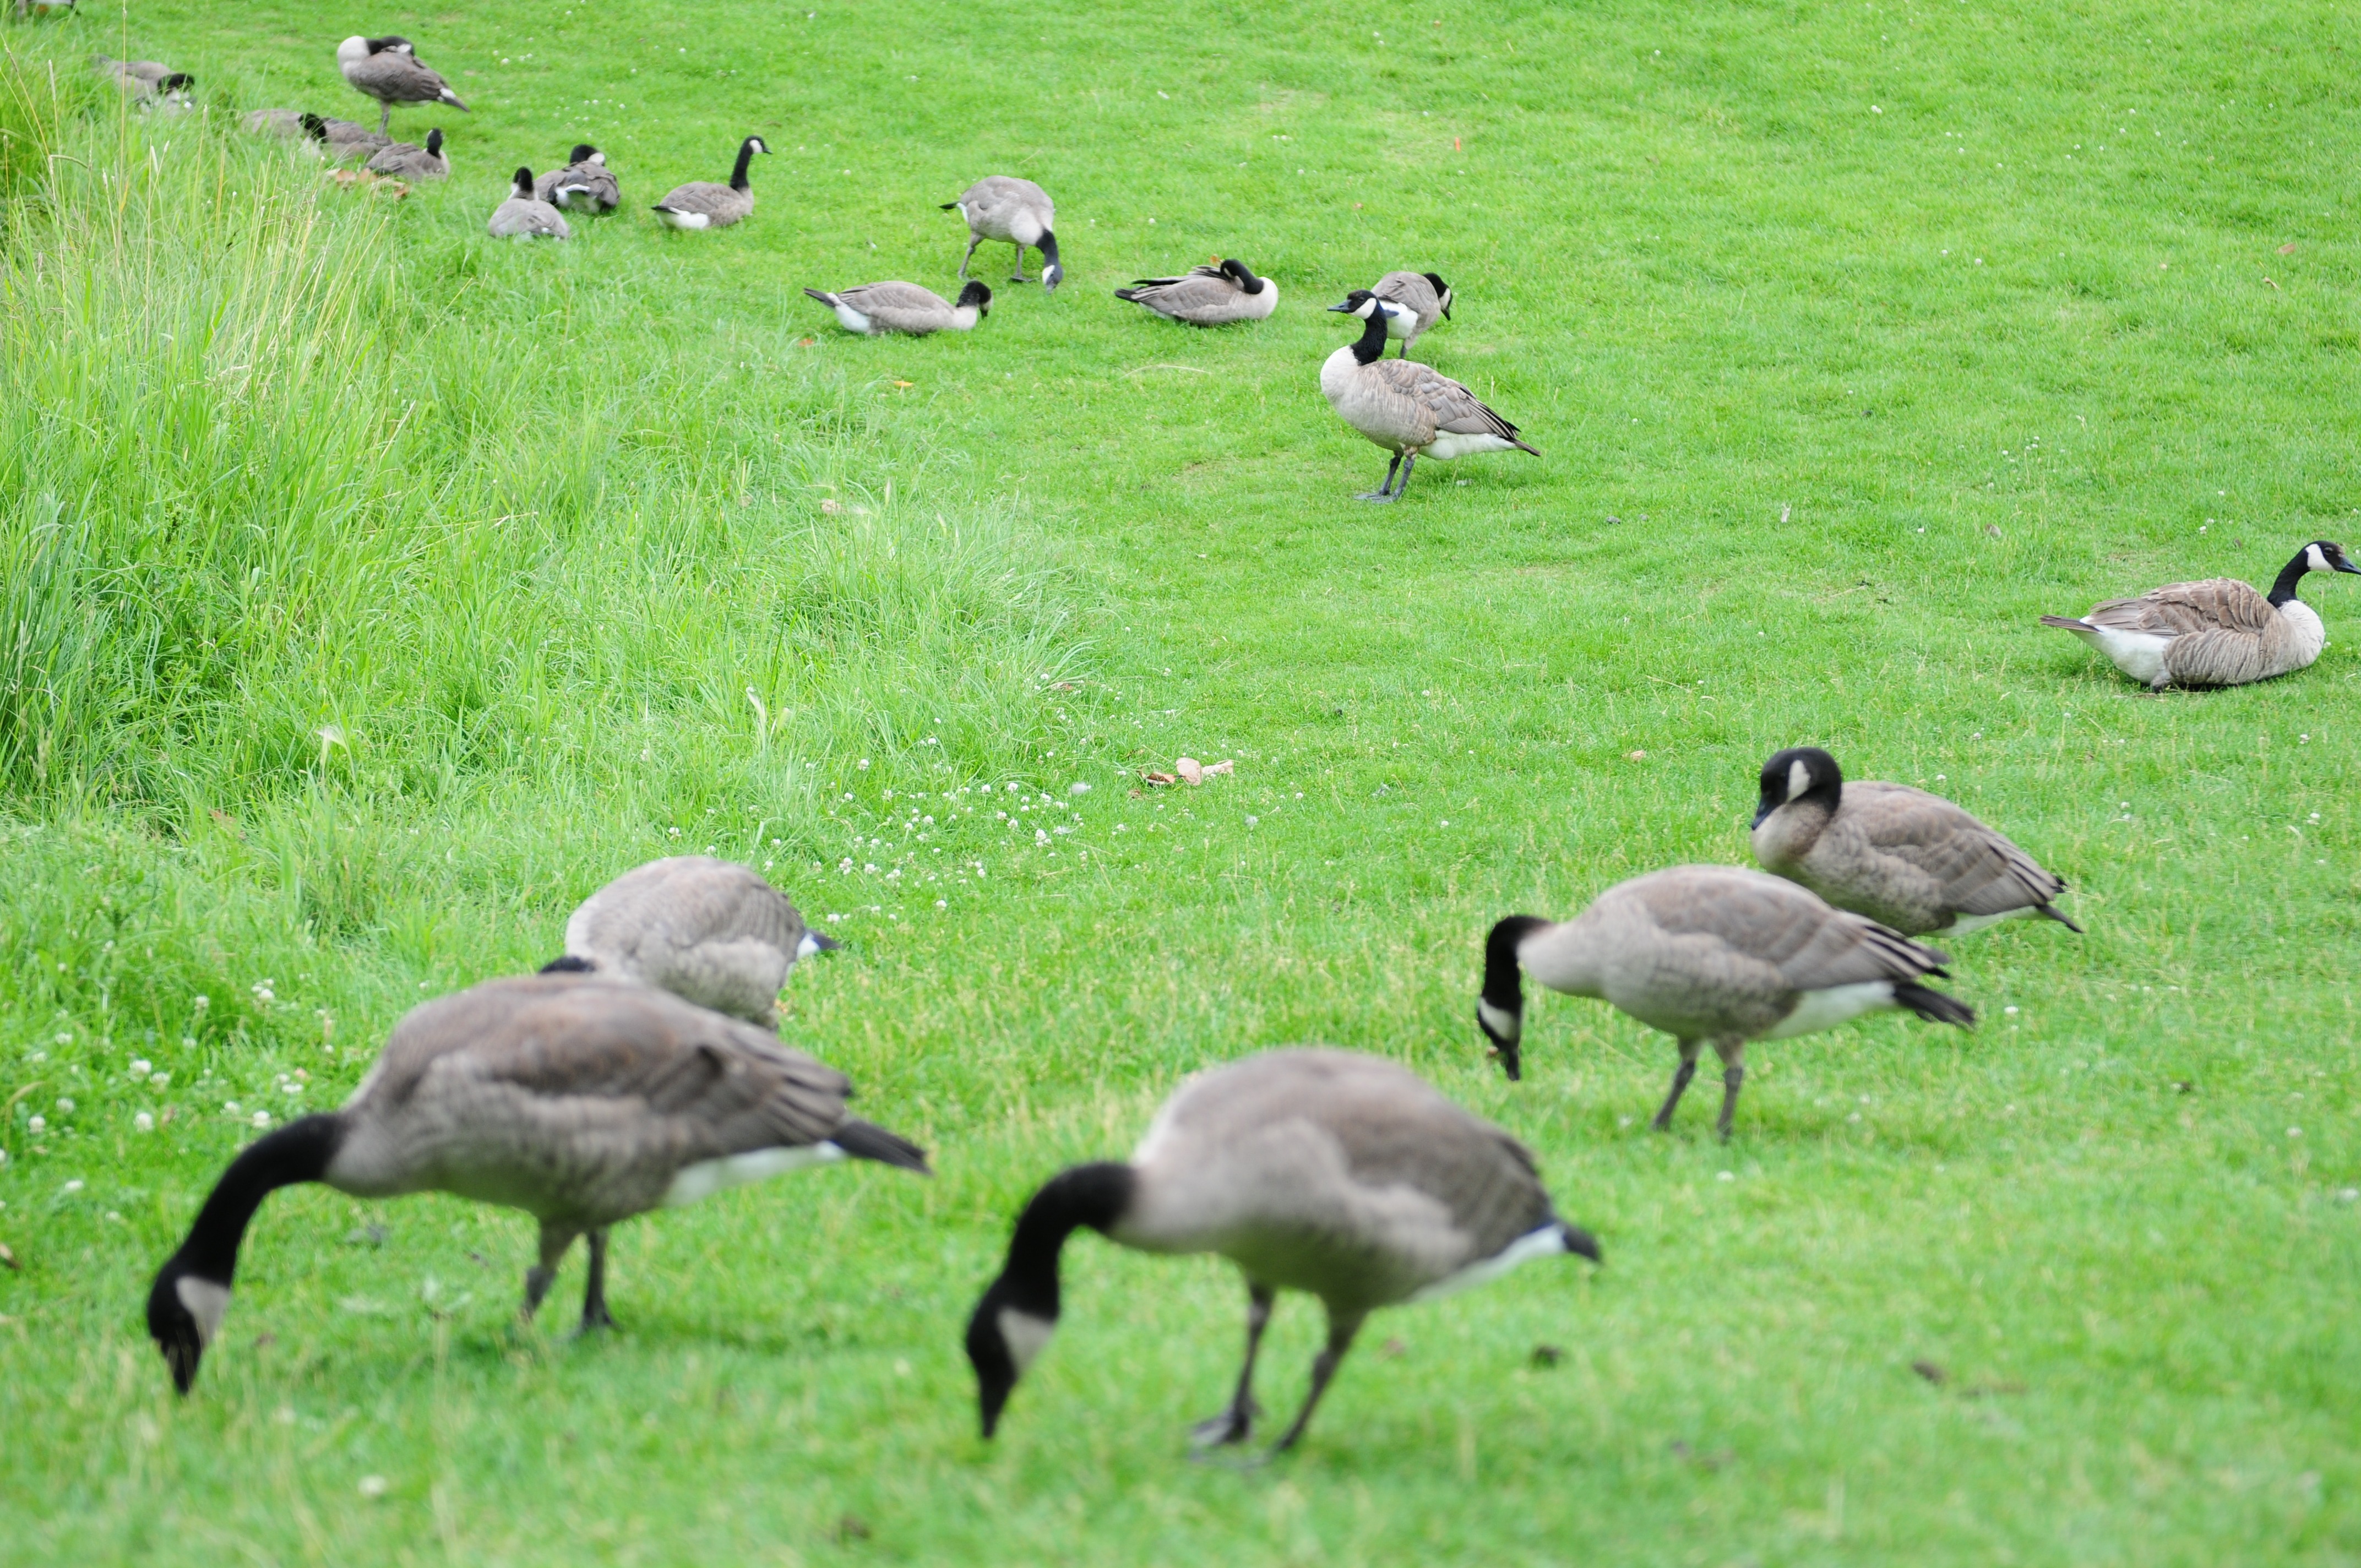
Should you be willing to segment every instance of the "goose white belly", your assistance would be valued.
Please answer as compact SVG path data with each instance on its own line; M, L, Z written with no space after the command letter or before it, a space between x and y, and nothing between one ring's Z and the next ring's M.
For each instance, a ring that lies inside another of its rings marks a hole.
M832 302L832 309L840 323L847 331L866 335L873 329L868 316L839 300ZM797 957L806 956L800 948Z
M1490 1257L1477 1260L1413 1292L1406 1300L1411 1303L1430 1301L1486 1284L1532 1258L1564 1254L1566 1250L1564 1226L1555 1222L1523 1235Z
M1835 1027L1866 1013L1893 1006L1894 981L1874 981L1804 992L1795 1010L1762 1037L1769 1039L1787 1038Z
M2093 645L2125 674L2150 685L2162 685L2168 678L2164 663L2165 651L2172 640L2169 635L2096 627L2073 628L2074 634Z
M1935 935L1949 937L1971 933L2008 920L2030 917L2036 914L2035 908L2028 906L1994 915L1959 915L1951 925L1942 927L1938 933L1928 933L1929 938Z
M1439 433L1433 442L1418 449L1419 455L1438 460L1448 460L1466 455L1514 449L1514 443L1498 435L1488 433Z
M677 1172L661 1201L665 1206L684 1206L727 1189L763 1179L807 1166L844 1159L843 1150L833 1142L824 1141L807 1146L764 1148L689 1165Z
M1353 348L1348 345L1337 349L1323 362L1320 379L1321 389L1332 405L1338 405L1348 390L1358 366Z
M664 208L657 208L658 220L673 228L686 230L702 230L710 226L711 221L710 215L703 213L681 212Z

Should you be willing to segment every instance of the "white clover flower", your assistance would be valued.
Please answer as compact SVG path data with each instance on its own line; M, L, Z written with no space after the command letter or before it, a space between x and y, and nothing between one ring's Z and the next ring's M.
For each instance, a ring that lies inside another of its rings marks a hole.
M61 1114L72 1113L76 1107L76 1103L74 1100L69 1097L60 1097L56 1102L56 1108Z
M161 1090L169 1087L171 1081L171 1075L168 1073L154 1073L148 1080L151 1087Z
M40 1114L34 1114L29 1117L27 1124L27 1133L37 1136L45 1133L47 1129L47 1122Z
M203 994L198 994L192 998L192 1004L193 1008L201 1012L209 1008L210 1003L209 997Z
M1071 795L1079 796L1085 795L1091 792L1093 786L1089 783L1082 781L1077 781L1070 784L1068 792Z
M71 1194L78 1193L84 1190L85 1184L83 1180L80 1179L69 1179L63 1186L62 1190L64 1194Z
M128 1070L133 1079L140 1079L148 1077L152 1070L152 1064L145 1058L136 1058L129 1064Z
M143 1134L153 1132L155 1125L155 1120L151 1113L142 1111L136 1113L134 1119L135 1131Z
M224 1111L225 1114L235 1116L241 1113L241 1107L237 1102L232 1101L225 1102Z
M75 1036L70 1032L59 1032L53 1038L53 1044L60 1046L67 1046L71 1044Z
M271 1120L269 1113L266 1111L257 1110L251 1117L252 1125L258 1129L266 1128L270 1125Z

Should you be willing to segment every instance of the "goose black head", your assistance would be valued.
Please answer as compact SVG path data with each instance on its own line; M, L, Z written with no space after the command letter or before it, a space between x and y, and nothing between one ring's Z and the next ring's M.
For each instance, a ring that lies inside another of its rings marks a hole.
M1445 319L1450 319L1454 296L1450 286L1436 273L1429 272L1422 275L1434 290L1438 298L1441 315Z
M1040 280L1046 292L1053 293L1063 280L1065 275L1060 255L1058 241L1053 232L1044 229L1037 244L1042 258Z
M569 164L579 164L589 161L604 162L595 148L589 144L577 144L572 149L568 158Z
M981 315L988 315L992 294L990 289L980 280L970 279L954 303L959 307L975 307ZM834 947L835 943L829 941L825 945Z
M1342 302L1327 308L1329 312L1355 315L1366 321L1370 320L1381 307L1382 303L1371 291L1357 289L1351 291Z
M1520 1080L1521 1075L1521 1047L1523 1009L1520 947L1528 937L1550 923L1535 916L1512 916L1497 922L1487 938L1484 978L1476 1011L1479 1028L1492 1045L1492 1052L1510 1081Z
M543 974L595 972L596 965L589 959L567 953L542 966L538 972Z
M177 1254L160 1271L153 1283L147 1309L148 1331L168 1365L176 1390L185 1396L193 1385L204 1351L217 1335L232 1293L228 1284L205 1278L192 1271Z
M767 155L772 151L759 136L750 136L746 139L741 150Z
M368 53L393 52L414 56L414 46L411 39L399 35L390 35L385 37L368 38Z
M528 167L520 167L516 171L512 181L512 194L519 199L529 199L533 196L534 184L533 171Z
M1807 802L1832 813L1841 805L1842 770L1829 752L1817 747L1788 748L1774 754L1765 762L1760 774L1758 808L1750 826L1758 828L1775 811L1786 805Z
M1249 295L1258 295L1266 285L1264 280L1257 276L1246 263L1236 258L1225 258L1219 263L1220 270L1237 283L1243 291Z
M325 142L327 135L327 126L324 117L315 113L304 112L300 115L299 122L306 135L317 141Z
M174 71L162 78L159 84L160 90L166 92L182 91L193 87L195 80L192 74L181 71Z
M2361 567L2349 559L2340 543L2319 539L2307 545L2304 554L2310 570L2361 574Z
M425 150L429 156L440 156L445 141L445 134L440 127L431 128L425 147Z

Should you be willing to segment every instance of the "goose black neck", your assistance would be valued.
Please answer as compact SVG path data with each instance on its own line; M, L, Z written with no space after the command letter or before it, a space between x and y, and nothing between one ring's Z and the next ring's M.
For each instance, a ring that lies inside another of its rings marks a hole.
M301 1118L251 1144L231 1162L201 1209L174 1260L181 1271L227 1287L232 1283L244 1232L264 1199L281 1187L322 1179L346 1132L342 1115L324 1113Z
M1387 345L1389 334L1388 317L1381 304L1374 304L1365 324L1364 332L1352 346L1356 362L1365 367L1382 357Z
M1549 922L1532 916L1515 916L1503 918L1493 927L1487 940L1485 973L1481 994L1483 1001L1497 1008L1512 1013L1521 1012L1521 969L1517 952L1522 941Z
M1259 296L1265 286L1265 280L1254 274L1246 263L1234 259L1227 264L1235 269L1235 274L1243 292L1249 296Z
M1042 257L1044 269L1060 267L1058 242L1053 232L1043 230L1037 247Z
M730 185L732 190L741 192L750 189L749 172L754 149L753 142L751 138L741 145L734 167Z
M1086 1226L1104 1233L1118 1222L1132 1202L1137 1178L1130 1166L1110 1161L1071 1167L1042 1185L1017 1221L999 1287L1000 1304L1052 1322L1060 1310L1059 1260L1065 1242L1074 1230Z
M2307 545L2295 555L2278 576L2268 597L2268 602L2276 608L2298 598L2298 588L2304 575L2311 569L2309 556L2311 546Z

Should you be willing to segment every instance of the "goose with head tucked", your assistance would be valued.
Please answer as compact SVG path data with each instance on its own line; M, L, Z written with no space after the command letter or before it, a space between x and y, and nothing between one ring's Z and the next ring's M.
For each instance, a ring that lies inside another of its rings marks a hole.
M1391 319L1410 317L1409 308L1380 300L1368 290L1356 290L1329 311L1355 315L1365 323L1358 340L1334 351L1323 365L1320 387L1338 415L1364 436L1394 455L1379 490L1362 494L1358 499L1391 502L1404 490L1417 458L1422 455L1446 460L1469 454L1516 449L1539 456L1516 429L1459 383L1419 363L1382 358Z
M1382 301L1405 307L1411 314L1388 313L1389 334L1401 340L1400 356L1405 357L1419 337L1441 320L1449 319L1454 295L1450 286L1436 273L1399 270L1387 273L1371 291Z
M416 59L414 44L405 38L396 35L377 38L352 36L341 42L336 52L339 68L346 82L358 92L381 103L380 134L389 131L391 107L403 104L437 104L467 113L467 106L441 76Z
M1749 1041L1784 1038L1831 1028L1870 1011L1906 1007L1927 1021L1969 1025L1974 1014L1958 1000L1919 983L1926 976L1945 977L1945 955L1859 915L1837 909L1803 886L1761 872L1722 865L1681 865L1610 886L1576 918L1561 924L1525 915L1500 919L1489 931L1477 1019L1510 1080L1521 1077L1524 974L1562 993L1597 998L1677 1040L1680 1065L1653 1126L1664 1132L1695 1072L1701 1047L1710 1043L1724 1065L1724 1097L1716 1132L1727 1140L1744 1074L1743 1051Z
M750 215L755 204L750 179L751 159L757 154L768 155L770 150L760 136L749 136L741 143L729 183L694 181L675 187L653 209L660 223L672 229L699 231L730 226Z
M589 1268L581 1321L586 1331L611 1323L603 1291L609 1227L622 1220L807 1165L853 1157L927 1174L924 1154L902 1137L844 1113L851 1088L845 1076L752 1026L630 981L578 973L500 979L417 1006L398 1024L378 1060L342 1110L297 1119L251 1144L233 1160L199 1211L183 1243L158 1272L148 1299L148 1326L181 1393L189 1391L204 1352L219 1340L247 1225L270 1191L310 1181L368 1199L433 1190L527 1212L540 1223L538 1262L526 1275L523 1314L534 1313L576 1236L588 1237Z
M942 204L942 211L959 211L971 229L971 239L958 273L964 281L974 250L987 239L1011 243L1016 248L1015 270L1010 281L1030 281L1022 272L1024 254L1028 247L1040 250L1042 261L1040 280L1046 291L1054 291L1064 277L1056 236L1054 203L1043 188L1031 181L1007 176L989 176L974 183L956 201Z
M1256 276L1245 262L1229 258L1215 264L1202 265L1179 277L1137 280L1132 287L1114 291L1117 299L1138 304L1167 318L1194 325L1209 326L1267 319L1274 313L1279 290L1272 280Z
M601 214L614 211L620 203L620 181L607 166L604 153L589 144L577 144L572 149L566 166L539 176L533 192L537 199L568 212Z
M977 1378L983 1436L994 1434L1013 1388L1045 1349L1062 1315L1059 1260L1069 1235L1085 1226L1126 1247L1160 1254L1218 1253L1239 1266L1248 1292L1245 1362L1227 1408L1192 1431L1199 1446L1244 1443L1258 1411L1251 1393L1257 1354L1279 1289L1298 1289L1322 1300L1329 1331L1301 1409L1270 1453L1295 1445L1367 1315L1384 1307L1434 1299L1492 1278L1529 1258L1571 1253L1598 1261L1594 1237L1558 1218L1528 1151L1507 1134L1458 1106L1406 1069L1378 1058L1333 1049L1291 1048L1249 1058L1190 1080L1164 1103L1129 1162L1072 1166L1038 1189L1017 1219L1004 1267L972 1312L965 1344Z
M2318 614L2296 596L2302 577L2310 572L2361 573L2339 543L2318 539L2303 546L2279 573L2268 596L2240 580L2223 578L2168 585L2136 598L2103 601L2081 618L2042 616L2041 624L2071 632L2104 654L2123 673L2159 692L2169 686L2217 687L2253 683L2300 670L2312 664L2325 645L2324 627Z

